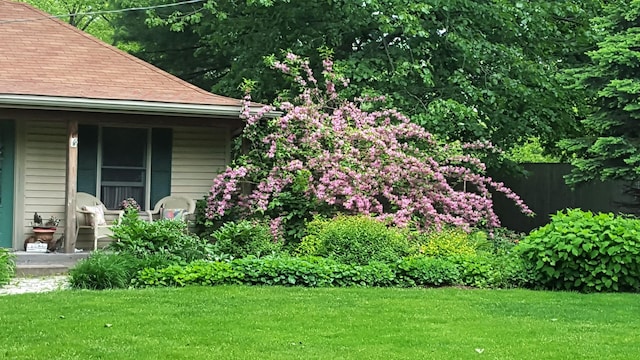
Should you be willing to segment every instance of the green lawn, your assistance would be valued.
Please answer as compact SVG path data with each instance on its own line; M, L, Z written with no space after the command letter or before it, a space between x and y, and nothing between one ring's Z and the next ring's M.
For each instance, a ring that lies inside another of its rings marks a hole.
M0 359L355 359L640 359L640 294L591 294L538 292L519 290L403 289L381 289L345 288L323 289L237 286L229 287L108 291L69 291L0 297Z

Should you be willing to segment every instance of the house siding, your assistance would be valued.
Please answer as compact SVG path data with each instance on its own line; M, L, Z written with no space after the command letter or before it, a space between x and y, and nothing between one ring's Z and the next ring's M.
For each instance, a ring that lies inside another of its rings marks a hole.
M20 173L24 195L21 206L23 210L21 218L22 230L19 239L24 239L32 234L33 213L38 212L45 222L49 217L54 216L64 220L65 200L66 162L66 126L65 122L42 121L28 120L22 130L22 136L24 140L24 151L22 169ZM58 229L56 236L60 236L64 231L64 221L62 220ZM18 248L22 244L16 244Z
M23 118L17 122L16 153L16 170L15 183L16 195L14 205L14 248L21 249L26 238L32 234L33 213L38 212L46 221L51 215L61 219L55 238L62 235L64 231L67 134L67 122L57 119ZM182 196L197 200L207 194L210 189L213 178L228 165L230 157L230 129L225 127L183 126L173 128L171 162L171 196ZM87 250L93 247L87 232L81 231L75 247ZM105 240L99 246L107 245ZM114 219L109 215L108 221Z
M230 133L227 128L176 127L173 131L173 152L172 157L171 196L182 196L196 200L200 199L209 192L212 184L212 179L226 167L229 161L229 147Z

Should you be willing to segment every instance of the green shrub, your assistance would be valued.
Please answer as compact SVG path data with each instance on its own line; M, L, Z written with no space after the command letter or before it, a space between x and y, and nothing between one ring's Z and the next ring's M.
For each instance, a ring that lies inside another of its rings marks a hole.
M493 278L494 282L490 287L499 288L531 288L534 284L534 274L533 267L526 261L517 254L511 255L505 254L493 257L494 266L498 269L496 276Z
M554 214L550 223L530 233L517 247L524 259L534 268L536 283L546 288L585 291L640 291L640 220L606 213L595 214L576 209Z
M339 216L330 220L316 219L307 224L307 236L302 240L297 252L327 257L334 259L342 263L365 265L372 261L377 261L387 263L392 263L410 254L412 250L406 232L394 227L389 227L379 220L366 216L360 215L356 216Z
M445 257L455 255L472 255L476 254L476 249L481 243L488 244L485 237L481 235L485 235L477 231L473 236L459 228L446 227L441 229L433 229L422 234L418 235L419 249L419 253L426 256L441 257Z
M91 256L78 262L74 268L70 269L69 274L70 285L74 288L85 289L94 289L98 290L116 288L125 288L129 286L132 279L138 269L138 259L130 254L105 253L98 251L91 254Z
M395 263L372 262L366 265L344 264L328 258L310 257L269 256L261 258L251 256L226 262L212 262L198 261L186 266L176 265L155 269L149 268L138 272L133 283L137 286L173 286L237 284L319 287L369 286L394 286L399 287L464 285L484 287L513 287L527 285L526 276L517 274L527 274L516 262L510 265L505 262L493 262L489 259L475 256L463 259L420 257L406 258Z
M236 222L227 222L211 234L215 241L215 246L218 252L231 255L235 257L241 257L254 256L258 257L282 252L282 241L275 241L269 227L264 223L253 221L243 220Z
M442 286L460 284L460 271L456 264L445 258L440 258L419 256L406 259L398 264L399 281L407 286Z
M15 274L15 257L9 250L4 248L0 248L0 286L7 284L13 278Z
M173 264L172 260L165 254L151 254L139 257L127 252L121 253L114 253L99 251L91 253L91 256L78 262L75 267L69 271L70 279L70 284L73 288L84 289L93 289L97 290L117 288L125 288L129 287L137 272L142 269L149 268L163 268Z
M493 248L491 252L498 255L503 254L508 254L512 252L517 244L525 238L527 234L516 232L506 228L497 228L492 230L488 240L491 242Z
M313 257L302 258L271 256L260 258L250 257L236 259L230 262L197 262L184 266L175 265L160 269L145 269L139 272L134 283L139 286L173 286L235 284L319 287L344 286L395 286L396 271L393 265L374 262L364 266L343 264L330 259Z
M128 209L120 222L112 227L114 235L118 240L109 245L109 252L95 252L88 258L78 263L70 272L70 281L72 288L101 289L129 287L137 272L146 268L163 268L173 264L186 264L200 259L213 258L213 245L194 235L187 233L187 226L184 222L178 221L162 220L154 222L149 222L139 219L137 211Z
M344 264L331 259L315 257L294 258L290 257L268 257L263 259L251 258L240 259L232 261L232 266L244 275L243 283L254 285L271 285L316 287L321 286L392 286L395 275L391 265L375 262L364 266Z
M151 222L140 219L137 212L128 210L119 224L112 226L114 237L119 240L111 243L108 249L118 252L127 252L141 258L154 254L161 254L175 261L191 262L195 260L207 258L213 251L211 244L207 241L187 232L187 226L183 221L162 220Z
M305 227L305 235L292 253L299 256L317 256L322 245L322 238L317 235L323 231L323 230L329 220L323 217L315 217L312 221L308 222Z
M227 262L218 262L196 261L184 266L175 264L164 268L144 268L137 273L135 279L131 282L138 287L153 287L176 286L199 285L218 285L225 284L240 283L239 279L243 278L243 274L232 269L231 265Z

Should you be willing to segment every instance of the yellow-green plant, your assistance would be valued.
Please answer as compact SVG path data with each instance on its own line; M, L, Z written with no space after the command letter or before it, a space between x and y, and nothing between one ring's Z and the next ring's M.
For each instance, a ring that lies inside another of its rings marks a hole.
M307 234L297 249L298 253L308 255L317 255L332 258L346 264L367 264L371 261L394 262L412 253L411 247L405 230L388 225L381 221L371 217L362 215L354 216L346 216L342 215L329 220L316 219L307 224Z
M428 256L439 257L443 257L455 255L475 255L478 242L475 235L473 238L470 234L459 228L449 227L445 227L441 229L433 229L418 237L420 244L418 248L418 253Z

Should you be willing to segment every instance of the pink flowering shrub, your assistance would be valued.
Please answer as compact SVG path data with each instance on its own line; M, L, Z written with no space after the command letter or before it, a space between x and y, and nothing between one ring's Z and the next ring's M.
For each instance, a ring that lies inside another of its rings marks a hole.
M477 226L490 228L499 226L499 220L493 210L490 190L501 192L514 201L526 213L532 213L518 196L502 184L484 175L485 165L472 152L481 149L493 151L491 143L456 144L441 144L429 133L394 109L375 110L377 102L384 99L364 98L348 101L339 98L336 86L347 86L349 82L333 72L331 59L324 60L323 84L315 79L307 61L290 53L283 62L273 61L273 67L292 77L300 92L292 102L284 101L277 107L267 106L254 113L250 112L250 95L245 96L243 116L247 122L242 136L253 144L248 153L214 179L208 200L207 217L214 220L230 213L270 218L273 232L285 230L285 236L297 235L291 232L291 225L309 218L316 214L331 215L339 213L371 215L399 226L413 225L419 228L449 224L467 229ZM283 113L278 118L264 118L265 114L275 110ZM250 184L249 191L243 191L243 184Z

